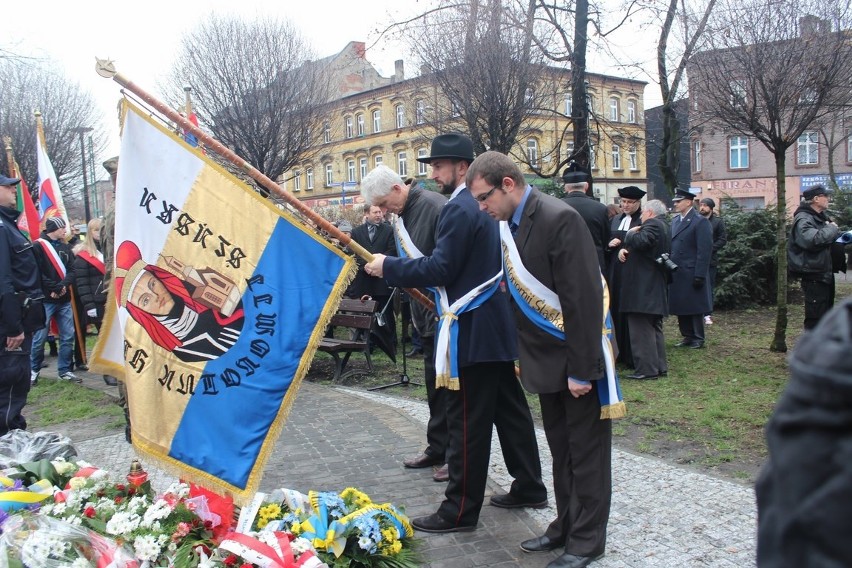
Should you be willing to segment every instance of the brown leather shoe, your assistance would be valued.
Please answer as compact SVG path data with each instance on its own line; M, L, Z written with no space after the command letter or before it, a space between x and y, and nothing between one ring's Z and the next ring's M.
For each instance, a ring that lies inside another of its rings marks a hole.
M448 464L444 464L439 468L436 471L433 476L433 480L436 482L449 482Z
M424 453L414 458L404 460L403 465L407 468L412 468L417 469L440 465L444 462L443 458L430 455L424 452Z

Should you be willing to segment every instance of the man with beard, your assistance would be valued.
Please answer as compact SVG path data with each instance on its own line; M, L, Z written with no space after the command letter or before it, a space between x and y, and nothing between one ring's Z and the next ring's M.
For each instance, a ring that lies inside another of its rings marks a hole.
M447 409L449 436L447 455L449 482L443 502L435 514L411 520L415 530L438 533L474 530L477 525L487 481L492 429L496 425L508 471L515 479L509 494L491 496L492 505L504 508L545 507L547 503L534 427L526 398L514 374L514 361L517 357L517 339L504 282L498 225L483 212L465 184L465 176L474 158L472 140L462 134L444 134L433 139L430 156L417 159L431 165L433 179L451 198L441 211L432 255L418 258L399 258L377 255L366 267L367 273L386 278L391 285L410 287L434 287L440 318L436 343L436 385L450 390Z
M671 237L671 260L679 267L672 275L672 280L669 286L669 303L670 313L677 316L682 340L676 346L697 349L704 347L705 338L704 316L711 308L710 289L707 282L709 275L709 265L712 252L712 229L708 220L697 213L693 207L694 195L686 190L678 189L672 200L676 214L672 220Z
M630 348L627 319L620 312L619 300L623 283L622 270L622 264L618 258L618 253L624 245L624 239L628 229L641 225L641 200L647 192L635 186L627 186L619 189L619 203L622 213L612 218L610 226L610 240L607 247L609 255L607 276L611 302L610 306L616 340L619 350L618 360L629 366L633 366L632 354Z
M795 277L800 277L804 296L805 308L804 329L813 329L824 314L833 307L835 292L835 283L832 270L831 245L839 235L840 231L836 223L832 222L826 214L830 201L830 190L821 185L815 185L802 193L803 201L796 211L787 250L789 272Z
M435 235L440 212L447 201L445 197L418 184L411 185L405 184L398 174L386 166L379 165L361 180L361 192L366 202L395 214L394 225L398 256L414 258L424 255L431 255L435 245ZM449 479L446 458L448 440L447 419L447 405L448 389L437 389L434 354L436 319L433 312L418 302L412 301L410 307L412 322L419 335L424 362L424 377L430 414L426 432L427 446L423 454L403 460L404 467L415 469L440 466L433 476L434 481L443 482Z

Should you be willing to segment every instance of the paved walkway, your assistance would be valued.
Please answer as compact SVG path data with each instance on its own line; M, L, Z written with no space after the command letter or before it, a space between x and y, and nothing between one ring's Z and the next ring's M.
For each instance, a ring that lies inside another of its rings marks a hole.
M367 492L374 500L403 506L411 517L433 513L443 496L445 485L431 481L431 470L406 470L401 465L402 459L423 450L428 409L424 403L382 394L304 383L263 479L262 490L269 491L281 486L298 490L339 490L353 485ZM755 565L756 512L752 488L678 467L655 459L615 450L613 454L613 500L606 557L592 565L597 568L646 567L723 567L740 568ZM554 515L552 506L542 510L505 510L485 505L476 532L444 535L418 535L429 568L489 566L543 567L558 554L526 554L519 550L519 541L541 534ZM136 453L121 435L97 436L97 432L70 432L80 457L118 474L125 472ZM510 484L495 434L488 494L507 491ZM537 432L547 484L551 487L551 459L542 430ZM105 386L100 377L82 373L84 385L114 394L117 389ZM146 463L156 489L163 489L172 480ZM56 374L46 369L45 376Z

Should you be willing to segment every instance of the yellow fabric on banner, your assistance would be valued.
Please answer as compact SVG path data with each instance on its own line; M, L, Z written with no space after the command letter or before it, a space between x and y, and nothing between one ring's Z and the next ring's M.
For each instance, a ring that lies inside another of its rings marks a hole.
M171 259L176 259L183 264L196 269L213 268L235 283L241 297L280 215L275 209L263 206L254 193L227 189L234 184L221 172L209 166L204 166L194 183L188 198L181 208L181 217L176 218L157 265L178 274ZM163 453L167 452L190 396L177 390L151 389L150 386L162 376L163 369L151 367L138 374L133 373L126 386L133 405L132 419L136 430L156 435L143 440ZM170 367L175 373L177 388L180 376L199 376L206 362L188 363L172 358ZM135 336L141 344L145 336L141 327L130 319L126 335L132 343ZM246 256L240 260L239 269L227 264L233 246L238 246ZM208 230L212 233L206 236L203 247L195 238L200 232L205 235ZM178 231L181 222L185 223L183 230L185 236ZM224 245L219 236L231 245ZM158 346L152 345L153 349L162 351Z

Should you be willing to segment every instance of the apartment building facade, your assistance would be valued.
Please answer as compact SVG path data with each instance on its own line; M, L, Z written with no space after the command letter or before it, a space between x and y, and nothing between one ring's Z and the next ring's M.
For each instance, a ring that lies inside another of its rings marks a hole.
M278 182L311 207L362 204L358 188L359 181L378 164L385 164L405 178L428 179L429 168L415 159L428 155L432 138L439 133L466 130L465 125L443 96L435 80L428 74L405 79L403 61L397 61L393 77L382 78L367 61L363 43L352 42L331 60L336 62L335 83L347 86L340 97L329 103L319 145L303 163L287 172ZM596 193L601 201L611 204L617 197L617 188L626 185L647 186L647 174L645 164L643 82L604 75L588 74L591 141L593 145L593 172ZM573 103L570 91L570 71L549 67L535 88L535 104L528 113L512 153L532 184L543 180L533 170L558 177L558 163L573 151L570 117Z

